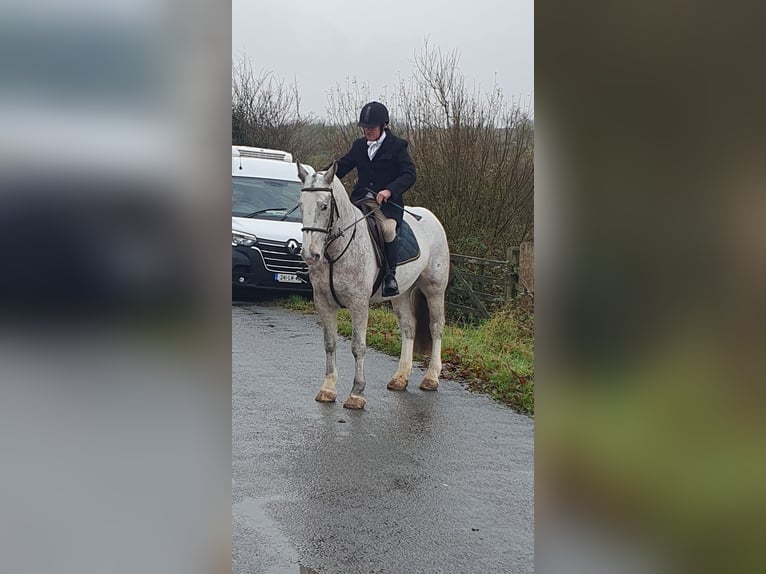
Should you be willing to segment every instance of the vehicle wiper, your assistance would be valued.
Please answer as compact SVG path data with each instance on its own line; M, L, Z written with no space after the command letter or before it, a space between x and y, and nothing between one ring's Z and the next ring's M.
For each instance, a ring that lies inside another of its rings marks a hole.
M296 204L296 206L286 213L285 213L281 219L281 221L284 221L287 217L287 216L291 214L295 211L300 207L300 204Z
M275 207L277 208L272 208L262 209L248 214L241 217L249 218L252 218L258 215L271 211L286 211L287 209L288 208L279 207Z

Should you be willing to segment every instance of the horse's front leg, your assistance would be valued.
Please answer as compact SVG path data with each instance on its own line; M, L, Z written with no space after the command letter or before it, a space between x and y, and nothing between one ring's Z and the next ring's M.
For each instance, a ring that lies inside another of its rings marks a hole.
M316 298L315 304L324 330L324 345L326 356L326 374L321 388L314 400L321 402L334 402L337 396L336 387L338 375L337 375L335 355L336 351L337 317L337 309L321 302L320 298Z
M349 307L352 324L352 353L355 359L355 373L353 386L350 394L343 405L347 409L364 409L367 400L362 396L365 387L364 370L364 360L366 348L366 333L369 311L369 304L367 300L363 302Z

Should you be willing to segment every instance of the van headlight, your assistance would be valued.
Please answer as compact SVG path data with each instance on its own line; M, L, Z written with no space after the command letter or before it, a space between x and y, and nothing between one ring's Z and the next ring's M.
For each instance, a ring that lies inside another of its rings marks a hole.
M245 233L238 231L232 231L232 245L235 246L239 245L244 246L254 246L257 242L257 237L254 235Z

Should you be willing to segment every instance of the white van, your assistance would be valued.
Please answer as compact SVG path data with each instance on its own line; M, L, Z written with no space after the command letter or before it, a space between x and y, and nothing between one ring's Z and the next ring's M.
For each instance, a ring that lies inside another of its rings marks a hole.
M302 226L301 214L298 204L302 184L298 177L296 165L291 154L284 151L243 146L232 146L232 275L233 285L261 289L310 293L312 289L308 279L308 269L301 256ZM313 167L303 165L310 173L314 172Z

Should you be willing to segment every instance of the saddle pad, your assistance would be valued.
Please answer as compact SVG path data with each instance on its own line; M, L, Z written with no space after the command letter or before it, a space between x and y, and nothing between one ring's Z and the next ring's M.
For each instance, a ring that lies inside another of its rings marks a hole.
M420 255L420 249L415 236L409 224L403 219L399 231L399 265L401 265L417 259Z

